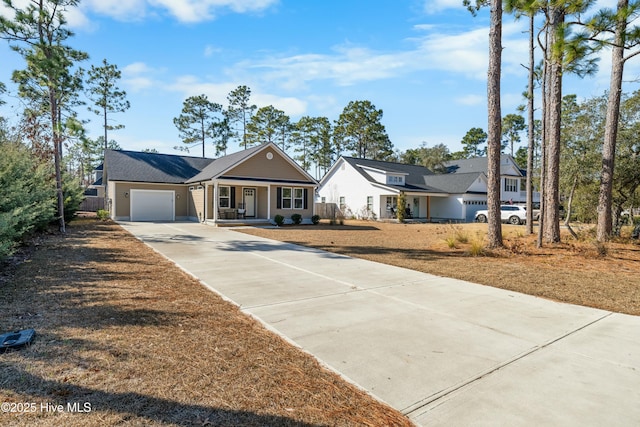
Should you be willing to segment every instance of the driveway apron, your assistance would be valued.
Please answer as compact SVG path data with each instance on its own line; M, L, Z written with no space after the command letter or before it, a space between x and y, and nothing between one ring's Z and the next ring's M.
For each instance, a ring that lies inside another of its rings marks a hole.
M127 223L120 223L128 231L270 328L311 354L350 381L409 416L417 425L432 426L563 426L640 425L640 317L555 302L531 296L256 237L230 230L193 223Z

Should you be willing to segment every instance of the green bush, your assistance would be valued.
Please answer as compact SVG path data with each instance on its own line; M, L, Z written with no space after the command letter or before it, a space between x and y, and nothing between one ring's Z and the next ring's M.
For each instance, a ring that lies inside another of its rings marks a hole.
M301 223L302 221L302 215L297 213L293 214L292 213L291 218L292 222L297 225Z
M65 173L63 176L63 186L64 208L64 213L65 221L67 222L74 218L82 202L84 195L80 182L77 178L73 178Z
M402 192L398 195L397 204L396 216L399 222L404 222L406 213L405 210L406 202L406 198L405 194Z
M56 202L56 193L50 165L45 162L40 162L24 145L0 140L0 186L1 190L0 195L0 258L8 256L12 253L16 246L25 236L34 231L42 230L55 218Z
M280 215L276 215L274 218L274 220L277 226L281 226L284 224L284 220L285 220L284 216Z
M311 220L314 225L318 225L320 221L320 216L318 215L313 215L311 219Z
M97 210L97 216L99 220L106 221L108 218L109 220L109 211L108 211L104 209L101 209Z

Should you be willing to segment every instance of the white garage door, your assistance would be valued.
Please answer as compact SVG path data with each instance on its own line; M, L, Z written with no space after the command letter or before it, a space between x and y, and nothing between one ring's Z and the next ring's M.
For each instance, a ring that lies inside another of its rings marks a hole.
M175 216L174 205L175 195L175 191L143 190L134 190L132 189L130 193L130 205L131 209L130 213L131 221L175 221Z

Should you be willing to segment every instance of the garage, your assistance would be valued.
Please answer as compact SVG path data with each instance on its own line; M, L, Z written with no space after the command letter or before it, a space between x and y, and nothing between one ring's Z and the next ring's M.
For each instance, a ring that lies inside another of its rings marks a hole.
M175 191L157 190L138 190L132 189L130 193L130 221L175 221L175 208L174 204L175 196Z

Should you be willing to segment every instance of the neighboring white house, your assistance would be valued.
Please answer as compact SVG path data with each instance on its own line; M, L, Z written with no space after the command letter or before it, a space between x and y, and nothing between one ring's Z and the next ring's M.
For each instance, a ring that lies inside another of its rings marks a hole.
M500 172L501 176L500 189L501 193L500 198L502 203L516 203L521 204L526 203L526 171L519 168L512 156L503 154L500 159ZM488 176L488 160L485 156L476 158L456 160L445 162L445 166L447 169L447 174L455 174L477 172L482 172ZM539 202L540 198L539 192L534 192L532 195L533 202Z
M361 218L383 219L395 218L395 209L404 208L411 218L430 220L468 221L473 219L476 210L486 209L486 175L481 172L461 173L453 175L436 175L428 169L421 166L371 160L342 156L337 161L320 182L317 201L328 207L334 206L347 217L355 216ZM405 194L406 205L402 208L397 206L398 195Z

